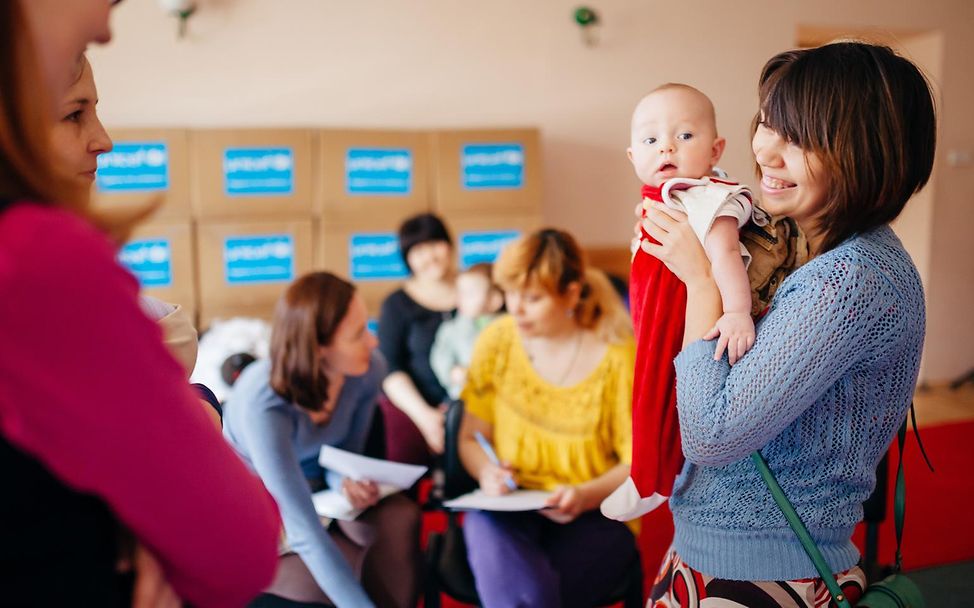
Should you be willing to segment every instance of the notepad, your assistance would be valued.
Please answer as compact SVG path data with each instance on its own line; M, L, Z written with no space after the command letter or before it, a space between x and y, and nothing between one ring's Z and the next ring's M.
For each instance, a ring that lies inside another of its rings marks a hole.
M444 506L457 510L473 510L514 512L519 511L534 511L549 508L546 503L552 492L536 490L517 490L501 496L488 496L479 489L454 499L444 502Z
M320 450L318 462L322 467L354 480L359 481L368 480L376 483L394 486L399 489L406 489L412 486L428 469L424 466L403 464L369 457L325 445Z
M312 494L312 500L316 511L320 516L344 521L353 521L366 509L355 509L340 490L327 489ZM402 490L398 487L384 484L379 484L378 489L380 500Z

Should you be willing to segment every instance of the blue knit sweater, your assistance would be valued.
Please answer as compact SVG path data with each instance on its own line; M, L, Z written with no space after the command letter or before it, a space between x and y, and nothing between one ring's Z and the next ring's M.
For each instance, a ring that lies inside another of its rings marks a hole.
M834 572L854 567L860 556L851 539L853 528L862 519L862 504L875 486L875 469L908 411L917 377L924 334L924 294L915 266L890 228L885 226L854 237L796 270L781 286L766 317L758 324L756 344L735 367L713 359L715 341L698 341L687 346L676 359L678 407L686 463L670 499L676 527L674 549L692 567L711 576L736 580L788 580L818 575L748 456L759 448Z

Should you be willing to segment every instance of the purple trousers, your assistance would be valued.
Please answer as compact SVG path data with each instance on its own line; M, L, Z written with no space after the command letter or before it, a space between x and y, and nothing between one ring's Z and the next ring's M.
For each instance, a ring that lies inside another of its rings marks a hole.
M484 608L547 607L595 607L621 584L628 572L637 551L633 532L622 523L606 519L597 511L587 512L569 524L558 524L534 512L523 513L475 512L466 513L463 526L470 566L474 575L478 594Z

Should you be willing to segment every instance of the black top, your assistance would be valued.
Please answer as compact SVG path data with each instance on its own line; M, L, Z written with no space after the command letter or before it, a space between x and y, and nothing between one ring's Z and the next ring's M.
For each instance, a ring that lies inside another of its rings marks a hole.
M437 330L442 321L453 317L455 311L433 311L419 304L402 289L398 289L387 297L381 308L378 331L379 347L388 364L389 372L402 371L410 377L426 402L434 406L448 401L447 391L439 382L430 366L430 353Z
M0 498L0 606L59 606L110 607L131 605L131 576L116 573L116 564L122 531L111 511L99 498L70 489L56 478L36 459L13 446L0 434L0 469L3 473L3 491Z

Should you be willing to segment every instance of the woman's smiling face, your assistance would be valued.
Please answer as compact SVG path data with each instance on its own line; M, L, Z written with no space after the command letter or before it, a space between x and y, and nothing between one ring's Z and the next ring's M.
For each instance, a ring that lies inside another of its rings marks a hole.
M761 173L762 206L774 216L785 215L791 217L806 231L813 226L827 199L827 182L824 165L817 154L806 151L785 139L778 133L759 122L752 140L752 149Z

